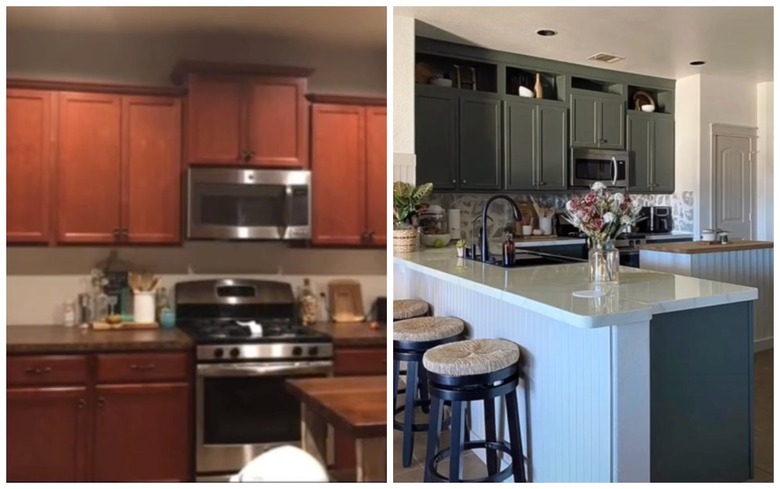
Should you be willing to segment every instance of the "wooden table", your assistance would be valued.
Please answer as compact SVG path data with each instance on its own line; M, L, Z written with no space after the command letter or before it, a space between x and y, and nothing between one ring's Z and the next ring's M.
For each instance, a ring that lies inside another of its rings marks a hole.
M355 479L359 482L381 482L386 480L386 460L387 440L386 433L387 419L386 404L386 376L373 376L371 377L337 377L287 380L287 389L301 401L302 417L302 448L324 464L327 459L327 426L331 425L334 429L347 433L355 440L356 467Z

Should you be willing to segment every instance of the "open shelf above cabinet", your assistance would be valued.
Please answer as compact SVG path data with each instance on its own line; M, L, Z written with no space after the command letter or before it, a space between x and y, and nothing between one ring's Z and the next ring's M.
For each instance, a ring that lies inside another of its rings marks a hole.
M497 65L476 61L441 56L418 52L416 56L415 73L415 83L420 84L429 84L436 85L435 79L440 78L451 80L451 87L493 93L497 93Z
M581 77L573 76L571 79L571 88L573 89L608 94L621 95L625 95L625 84L617 82L590 79Z
M627 110L632 111L642 112L641 105L646 101L646 97L650 98L655 106L653 113L666 114L674 114L674 90L666 90L654 88L649 88L629 85L627 92Z
M519 96L519 89L521 86L527 89L533 94L535 91L536 77L538 72L542 90L542 99L546 100L563 101L564 97L565 76L559 74L540 72L534 70L507 66L505 71L506 83L506 94L509 95ZM532 96L528 98L536 98Z

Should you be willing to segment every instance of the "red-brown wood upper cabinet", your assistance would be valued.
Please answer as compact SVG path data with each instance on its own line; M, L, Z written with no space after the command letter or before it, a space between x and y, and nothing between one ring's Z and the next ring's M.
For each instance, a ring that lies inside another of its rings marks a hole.
M187 114L187 162L194 165L203 164L243 165L273 168L307 168L309 164L308 128L309 124L308 107L306 99L307 78L312 72L308 69L196 62L184 62L178 64L171 76L174 81L188 85Z
M381 102L376 100L313 96L312 115L312 201L313 243L323 245L386 246L387 203L386 198L386 107L367 104Z
M179 201L181 179L180 142L181 108L179 99L164 97L130 96L96 93L60 92L59 97L58 152L56 169L57 193L57 241L64 243L100 244L105 243L174 243L180 240Z
M50 178L52 147L52 127L53 107L55 98L51 91L15 89L8 88L7 93L7 159L6 182L7 198L6 203L7 241L17 243L46 243L51 239L50 196Z

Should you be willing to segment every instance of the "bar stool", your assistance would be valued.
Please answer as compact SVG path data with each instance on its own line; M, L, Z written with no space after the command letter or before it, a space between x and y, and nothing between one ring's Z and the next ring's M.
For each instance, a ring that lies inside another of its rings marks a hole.
M419 399L417 395L418 385L428 385L427 376L425 370L420 363L426 351L433 347L460 340L465 329L465 325L460 319L449 317L432 317L428 316L393 322L393 378L394 400L399 395L400 361L406 362L407 369L404 405L396 407L394 401L394 429L403 431L403 466L407 468L411 464L414 432L425 432L428 428L428 423L414 423L414 407L428 408L430 404L427 389L420 389ZM403 423L396 421L395 415L404 412Z
M426 301L410 299L393 300L393 321L409 319L416 317L426 316L429 314L430 306Z
M518 385L520 351L518 346L510 341L495 339L475 339L455 342L431 348L423 356L424 367L428 372L431 411L428 434L424 481L429 482L462 482L462 451L481 448L486 450L487 457L488 477L465 482L497 482L505 480L512 473L515 482L526 482L516 389ZM483 400L485 411L486 440L464 441L465 424L464 411L469 402ZM503 396L506 401L510 443L498 441L496 432L495 399ZM451 439L449 448L439 450L439 439L442 428L443 405L447 401L451 402ZM499 472L498 451L510 455L511 462L505 469ZM437 471L437 464L449 457L449 474L446 478Z

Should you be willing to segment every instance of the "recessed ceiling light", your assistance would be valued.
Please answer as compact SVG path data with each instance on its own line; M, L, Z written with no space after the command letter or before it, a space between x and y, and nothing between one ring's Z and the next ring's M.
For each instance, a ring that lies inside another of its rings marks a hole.
M689 64L693 66L698 66L703 65L707 62L700 60L694 60L696 61L691 61Z
M541 36L548 37L557 35L557 32L553 30L547 29L541 29L536 31L537 34Z

